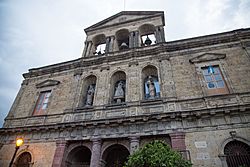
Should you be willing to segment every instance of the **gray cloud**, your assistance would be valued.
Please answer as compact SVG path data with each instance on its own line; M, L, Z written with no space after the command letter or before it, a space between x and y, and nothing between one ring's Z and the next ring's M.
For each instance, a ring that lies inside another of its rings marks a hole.
M21 74L28 71L29 68L42 66L78 58L81 56L83 46L85 39L84 28L89 26L121 11L124 9L123 0L93 0L89 1L77 0L72 1L70 0L46 0L40 1L20 0L16 1L12 0L4 0L0 2L0 18L1 22L0 31L0 101L0 126L3 122L3 120L10 108L19 89L23 78ZM125 10L160 10L165 11L166 28L166 39L169 41L208 34L221 32L239 28L250 27L250 0L219 0L221 1L211 0L204 1L198 0L191 0L187 1L183 0L153 0L125 0Z

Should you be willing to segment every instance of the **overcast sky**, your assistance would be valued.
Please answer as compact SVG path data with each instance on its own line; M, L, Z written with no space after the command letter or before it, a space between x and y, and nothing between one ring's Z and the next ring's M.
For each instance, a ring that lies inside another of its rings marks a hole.
M30 68L43 66L79 58L81 55L85 39L84 27L85 28L117 13L124 10L124 0L1 0L0 3L0 96L0 127L11 106L23 80L22 74L28 71ZM160 10L165 12L165 19L166 23L165 30L166 40L170 41L209 34L218 33L231 30L250 27L250 0L125 0L125 10Z

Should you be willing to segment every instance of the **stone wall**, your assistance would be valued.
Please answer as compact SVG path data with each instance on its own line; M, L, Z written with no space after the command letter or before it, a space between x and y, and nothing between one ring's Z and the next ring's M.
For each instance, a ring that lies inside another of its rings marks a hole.
M38 167L51 166L53 159L56 147L56 143L54 142L45 142L41 143L26 143L20 147L16 155L16 157L14 161L15 162L19 155L20 155L24 152L28 152L31 154L32 158L32 167ZM15 149L15 144L6 144L1 148L0 155L0 166L3 167L9 166L10 161L14 153Z
M250 137L250 129L248 128L234 128L236 129L218 130L198 132L186 133L186 141L185 141L187 149L188 151L189 149L191 157L192 164L193 162L193 167L217 167L222 166L221 160L220 160L219 156L220 154L224 154L224 150L223 146L225 146L227 140L240 139L249 139ZM237 132L236 133L236 137L232 137L229 133L233 131Z

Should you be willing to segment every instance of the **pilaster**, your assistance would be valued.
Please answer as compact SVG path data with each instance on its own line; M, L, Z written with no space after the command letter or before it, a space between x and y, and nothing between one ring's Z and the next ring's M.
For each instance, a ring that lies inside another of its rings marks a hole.
M134 153L139 147L139 141L140 143L139 137L131 137L129 138L130 142L130 154Z
M63 161L65 149L67 148L67 141L63 140L58 140L60 141L56 141L56 148L53 160L52 167L64 167L63 163L62 163Z
M101 139L97 138L98 139L92 139L92 144L93 142L92 147L92 153L90 167L100 167L101 150Z

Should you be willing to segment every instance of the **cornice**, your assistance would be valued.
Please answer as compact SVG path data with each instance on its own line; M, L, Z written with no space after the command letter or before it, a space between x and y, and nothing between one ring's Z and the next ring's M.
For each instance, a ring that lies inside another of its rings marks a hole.
M96 109L94 108L83 110L77 108L77 109L73 111L60 114L49 115L39 116L33 116L22 118L5 118L5 128L0 129L0 133L10 132L27 131L33 130L60 129L76 127L82 126L86 127L92 126L96 127L101 126L121 124L129 124L134 122L138 123L141 122L154 121L168 119L168 121L198 119L203 117L208 118L213 118L217 116L226 115L250 115L250 100L249 102L250 92L245 93L224 95L219 95L207 97L191 99L173 100L167 101L161 100L157 100L157 103L148 102L150 105L146 104L145 102L141 104L136 104L133 106L124 106L113 108L107 107L109 108ZM142 112L138 113L133 113L122 115L119 113L131 111L130 108L136 107L136 105L141 107ZM45 123L51 120L53 120L60 117L61 121L57 122L49 123ZM21 122L20 126L10 125L16 121ZM29 124L30 120L32 122L36 121L40 122L37 124ZM118 115L109 117L107 114L110 113ZM71 118L69 121L67 117ZM128 110L125 111L126 107ZM90 116L88 119L88 115ZM12 123L9 125L7 124Z
M99 65L110 62L116 62L124 60L128 60L132 58L151 56L157 57L156 55L163 53L166 53L165 56L171 57L171 54L178 52L179 55L185 55L186 53L190 54L204 51L206 47L218 47L218 45L226 48L236 46L242 46L242 44L247 44L243 46L249 46L250 40L250 28L245 29L240 29L222 33L192 38L174 41L167 42L145 47L140 47L132 49L125 51L120 51L108 53L101 56L95 57L85 57L69 61L51 65L43 67L30 69L28 73L24 73L22 77L27 78L33 77L65 71L72 70L76 69L80 67L89 67Z

